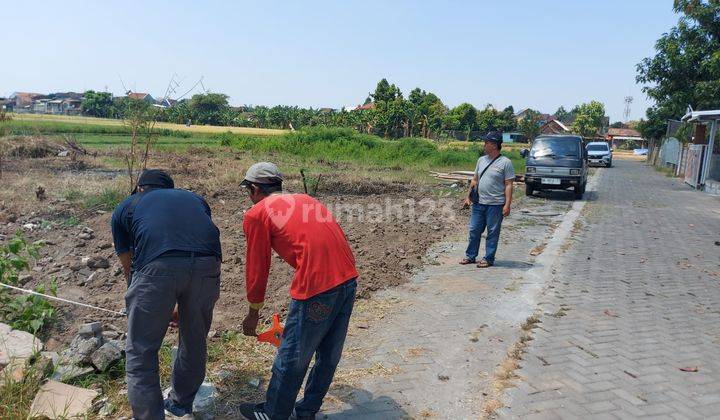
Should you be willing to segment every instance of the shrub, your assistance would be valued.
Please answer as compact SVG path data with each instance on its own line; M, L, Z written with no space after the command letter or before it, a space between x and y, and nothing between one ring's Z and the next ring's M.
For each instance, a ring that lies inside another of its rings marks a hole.
M85 195L84 197L83 206L88 209L97 210L111 211L126 197L126 193L117 188L113 187L107 187L96 194Z
M0 291L0 318L14 328L30 332L35 334L55 318L55 309L47 300L39 296L12 293L9 289L2 287ZM19 274L30 268L29 261L38 257L38 250L42 246L42 242L27 243L21 233L16 233L15 237L6 245L0 246L0 282L14 286L19 286ZM38 286L34 291L56 295L56 284L54 279L47 288L43 285Z

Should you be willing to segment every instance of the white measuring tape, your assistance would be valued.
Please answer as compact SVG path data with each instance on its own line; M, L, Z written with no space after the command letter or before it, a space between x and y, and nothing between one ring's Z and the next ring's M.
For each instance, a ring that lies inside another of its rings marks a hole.
M1 286L22 292L43 297L49 299L63 302L93 309L114 314L117 315L126 316L126 313L121 312L107 309L87 304L66 299L50 295L45 294L31 290L21 288L0 282L0 286Z

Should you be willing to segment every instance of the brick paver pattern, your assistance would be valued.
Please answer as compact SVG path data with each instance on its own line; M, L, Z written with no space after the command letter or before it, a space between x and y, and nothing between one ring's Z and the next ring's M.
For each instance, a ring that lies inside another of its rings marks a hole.
M585 227L575 235L573 244L557 264L555 276L539 300L543 314L518 371L521 378L505 397L508 407L497 412L499 417L528 419L537 418L720 418L720 243L720 199L691 189L680 181L662 176L641 162L617 161L616 167L604 171L592 201L586 206Z

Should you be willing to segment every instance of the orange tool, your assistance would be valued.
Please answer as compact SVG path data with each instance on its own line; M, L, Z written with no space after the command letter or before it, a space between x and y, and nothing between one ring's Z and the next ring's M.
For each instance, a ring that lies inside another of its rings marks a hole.
M273 323L272 327L268 330L262 333L257 336L257 340L260 342L267 342L278 348L281 342L284 329L280 322L280 317L278 313L273 314Z

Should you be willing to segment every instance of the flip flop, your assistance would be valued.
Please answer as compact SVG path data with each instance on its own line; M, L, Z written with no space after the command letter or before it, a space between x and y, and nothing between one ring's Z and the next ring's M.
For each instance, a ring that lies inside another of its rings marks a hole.
M487 268L492 266L493 264L484 259L482 259L477 265L478 268Z
M466 258L464 258L458 263L462 265L473 264L477 261Z

